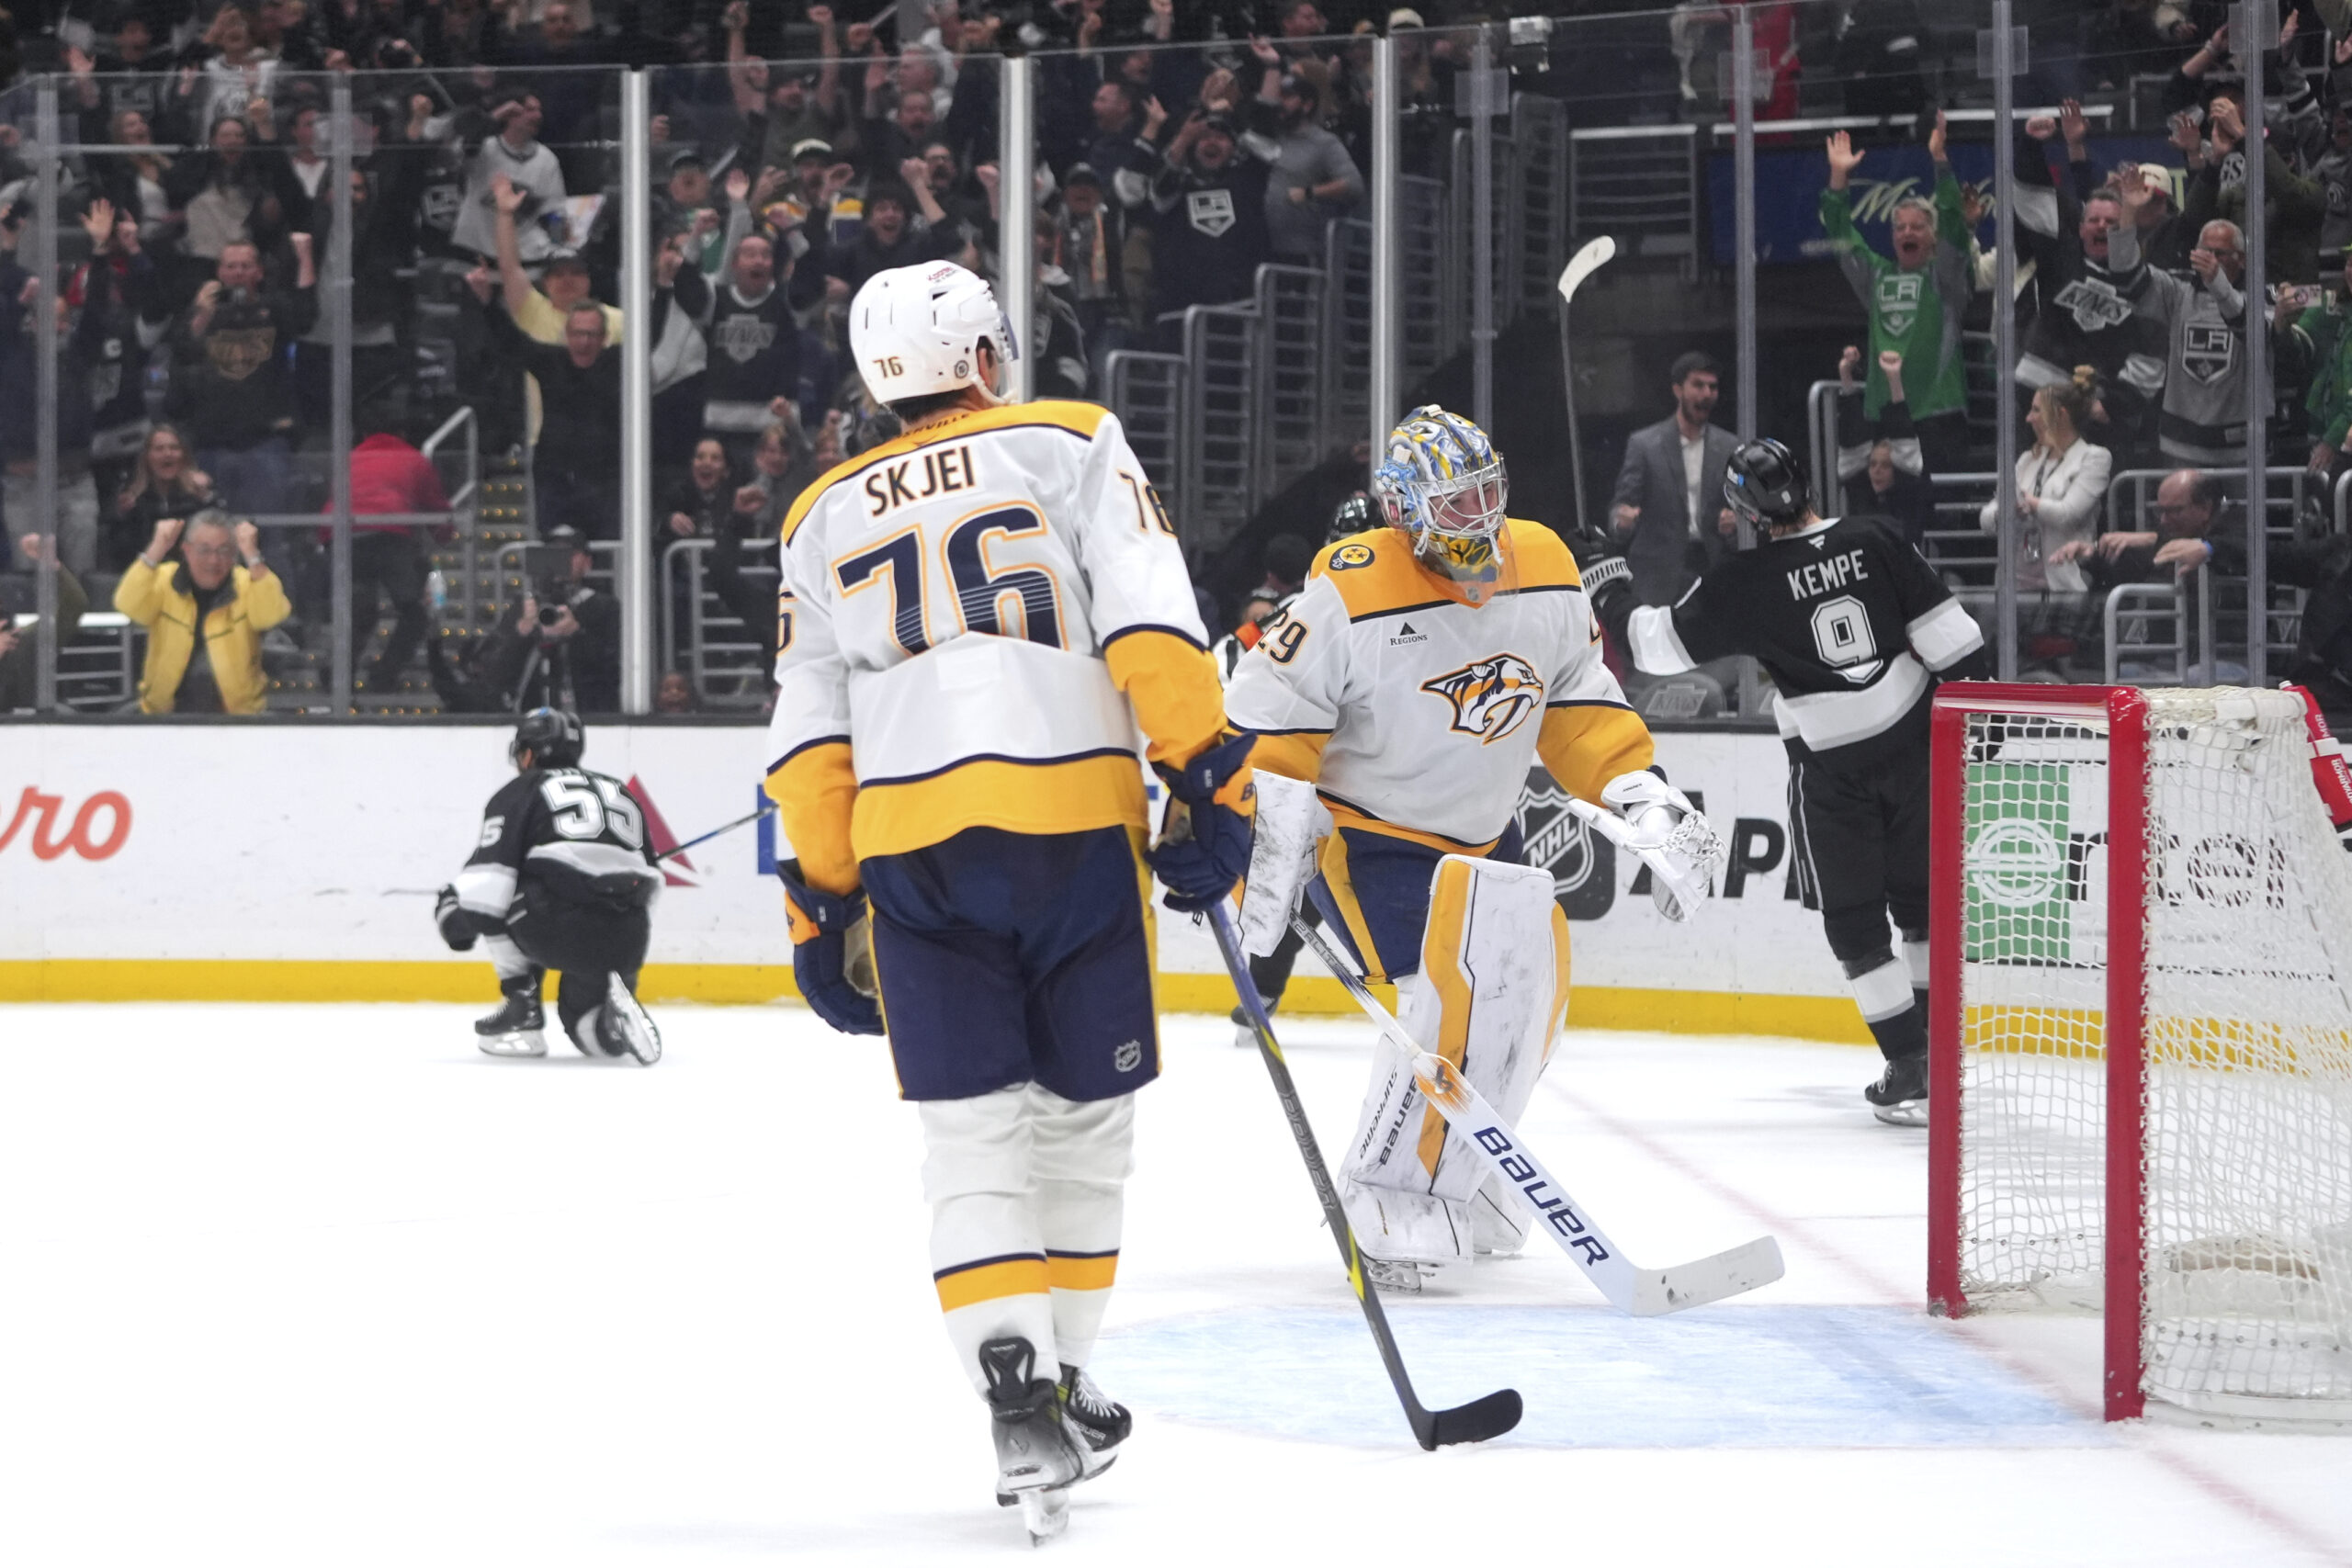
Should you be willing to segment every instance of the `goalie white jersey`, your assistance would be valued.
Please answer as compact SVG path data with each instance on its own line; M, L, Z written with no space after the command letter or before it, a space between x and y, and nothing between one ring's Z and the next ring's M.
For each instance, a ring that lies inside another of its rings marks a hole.
M1337 824L1418 839L1437 848L1485 853L1504 833L1538 751L1564 788L1597 803L1608 779L1650 763L1650 737L1604 662L1597 626L1566 544L1543 525L1514 519L1506 525L1518 582L1480 607L1464 603L1414 559L1404 536L1387 527L1366 531L1324 549L1297 601L1266 626L1256 648L1241 660L1227 698L1231 722L1262 736L1253 758L1257 767L1316 783Z
M1114 417L1095 405L1046 400L967 412L889 442L832 470L796 502L782 532L776 705L770 729L769 792L792 807L786 830L812 874L854 886L854 860L921 849L974 826L1027 833L1063 833L1145 821L1137 722L1153 745L1187 753L1220 728L1217 681L1174 529Z

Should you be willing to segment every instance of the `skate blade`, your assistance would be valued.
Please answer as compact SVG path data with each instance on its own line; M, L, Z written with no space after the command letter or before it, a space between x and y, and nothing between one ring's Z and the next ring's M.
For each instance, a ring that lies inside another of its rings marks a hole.
M650 1066L661 1059L662 1043L658 1030L632 993L616 976L609 982L607 1003L617 1021L621 1042L627 1052L639 1065Z
M1893 1126L1925 1129L1928 1124L1928 1101L1921 1100L1900 1102L1894 1106L1871 1106L1873 1117L1883 1123Z
M485 1055L501 1057L545 1057L547 1050L543 1033L537 1031L519 1031L478 1037L478 1047Z
M1061 1535L1068 1526L1069 1493L1067 1486L1029 1490L1019 1495L1023 1524L1034 1545L1040 1545Z

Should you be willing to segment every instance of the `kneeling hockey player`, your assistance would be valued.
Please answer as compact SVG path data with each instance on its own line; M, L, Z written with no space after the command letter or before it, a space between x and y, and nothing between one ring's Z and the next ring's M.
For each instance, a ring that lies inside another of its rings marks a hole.
M1866 517L1824 520L1815 512L1803 466L1781 442L1761 438L1736 450L1723 489L1727 504L1762 534L1756 547L1716 563L1674 606L1634 607L1621 563L1589 563L1596 606L1642 671L1666 675L1738 652L1755 657L1773 679L1777 726L1789 751L1792 862L1887 1065L1863 1096L1882 1122L1924 1125L1927 1095L1929 753L1930 694L1939 679L1990 678L1980 628L1917 551L1885 525ZM1905 953L1897 958L1889 930L1890 910Z
M1546 871L1523 865L1514 807L1536 756L1575 796L1618 810L1658 846L1693 807L1654 770L1651 736L1602 662L1597 630L1568 548L1548 527L1507 517L1504 464L1479 427L1432 404L1417 410L1392 432L1373 487L1382 524L1324 548L1304 590L1241 661L1227 698L1233 722L1258 735L1257 768L1314 784L1335 826L1322 840L1309 893L1368 978L1398 983L1400 1021L1421 1045L1455 1064L1506 1119L1523 1111L1566 1009L1569 937ZM1380 1284L1416 1290L1425 1271L1520 1246L1526 1216L1416 1088L1405 1067L1384 1053L1375 1068L1343 1170L1342 1200Z
M650 941L650 912L662 878L650 858L642 808L620 781L580 768L583 728L570 712L542 706L522 716L508 750L518 773L488 803L475 852L454 883L439 891L435 922L451 949L464 953L480 938L497 971L504 1002L476 1025L480 1048L492 1055L545 1055L540 987L546 970L560 971L559 1016L583 1055L653 1064L662 1054L659 1033L633 994Z
M921 1111L934 1284L957 1360L991 1409L1000 1503L1017 1503L1039 1539L1063 1528L1069 1486L1109 1465L1131 1421L1084 1376L1116 1270L1136 1090L1158 1075L1148 884L1156 870L1178 908L1202 908L1231 890L1250 855L1250 739L1226 731L1219 682L1174 530L1114 418L1100 406L1057 400L1001 405L1002 355L1019 352L987 283L957 265L942 262L876 273L851 302L850 344L868 389L901 420L904 434L831 470L797 500L782 525L779 659L767 786L797 858L782 866L801 993L837 1029L888 1034L902 1092ZM1148 855L1137 728L1184 823ZM866 942L880 996L857 980Z

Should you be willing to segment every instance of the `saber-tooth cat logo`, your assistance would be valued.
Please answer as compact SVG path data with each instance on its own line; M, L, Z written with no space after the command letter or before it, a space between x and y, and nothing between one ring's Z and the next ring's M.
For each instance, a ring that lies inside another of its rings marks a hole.
M1450 729L1481 738L1482 744L1490 744L1510 735L1543 706L1545 686L1542 678L1527 660L1509 652L1476 660L1422 683L1420 689L1446 698L1454 709Z

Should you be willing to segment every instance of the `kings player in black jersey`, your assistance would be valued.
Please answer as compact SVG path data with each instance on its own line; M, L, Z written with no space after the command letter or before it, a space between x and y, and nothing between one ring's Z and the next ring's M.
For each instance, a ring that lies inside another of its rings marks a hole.
M1726 503L1758 531L1757 547L1719 561L1672 606L1635 607L1621 562L1588 566L1583 579L1600 614L1642 671L1666 675L1740 652L1754 657L1772 677L1777 727L1791 754L1790 811L1794 866L1807 907L1821 911L1829 942L1887 1064L1864 1097L1883 1122L1920 1125L1927 1094L1929 695L1939 679L1990 678L1982 635L1973 618L1894 525L1868 517L1820 518L1801 464L1783 444L1765 438L1743 444L1729 461L1724 491ZM1889 914L1905 949L1898 958L1890 933Z
M661 1056L660 1036L633 993L650 941L650 912L662 879L649 852L643 808L620 781L579 767L583 738L580 720L569 712L544 706L523 716L508 750L518 775L491 797L471 859L436 900L436 924L451 949L464 953L481 940L498 972L503 1005L476 1024L480 1049L492 1055L544 1056L540 987L547 969L560 971L559 1017L582 1055L650 1065Z

